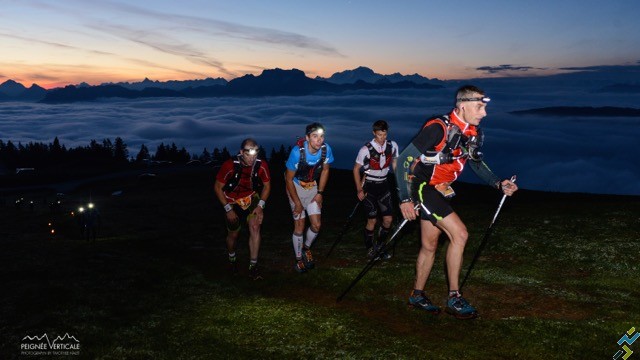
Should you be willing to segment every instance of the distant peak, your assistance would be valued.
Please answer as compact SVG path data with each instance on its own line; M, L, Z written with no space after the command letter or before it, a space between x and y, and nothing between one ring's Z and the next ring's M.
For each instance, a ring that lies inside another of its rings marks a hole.
M6 81L1 84L0 85L0 86L5 85L22 85L20 84L15 81L11 79L10 79Z
M292 79L305 78L306 76L304 72L300 70L296 69L285 70L278 68L273 69L266 69L260 74L259 78L266 78L270 79L279 78L287 78Z
M365 73L374 74L375 72L370 68L364 66L360 66L355 69L351 71L353 71L361 73Z
M24 92L27 89L23 85L15 81L10 79L1 84L0 85L0 92L1 92L6 95L11 96L17 96Z
M285 73L300 74L304 75L305 73L302 71L298 69L292 68L294 69L287 70L279 68L276 68L272 69L267 69L263 70L262 75L269 74L281 74Z

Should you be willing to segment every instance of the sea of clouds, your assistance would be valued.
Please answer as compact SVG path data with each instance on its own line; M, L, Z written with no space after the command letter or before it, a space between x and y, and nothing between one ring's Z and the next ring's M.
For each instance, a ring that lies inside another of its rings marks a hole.
M130 100L104 100L92 102L53 105L15 102L1 103L0 122L2 126L2 140L17 143L39 142L50 143L57 136L66 147L87 146L91 140L122 138L127 145L131 156L135 156L143 143L153 152L160 143L183 146L192 154L201 154L203 149L226 148L235 153L244 137L253 137L270 153L271 149L292 145L308 123L316 121L323 123L327 129L326 141L333 147L336 160L333 167L350 169L360 146L371 139L371 125L375 120L384 119L390 123L389 138L396 141L402 149L408 143L429 115L449 113L455 88L452 83L449 88L436 90L386 90L289 97L241 98L157 98ZM509 111L551 106L606 106L637 107L637 95L606 95L562 87L529 89L488 86L486 90L492 99L487 109L489 114L481 124L485 134L485 160L495 173L504 178L516 174L521 188L545 191L640 195L640 165L635 156L640 130L640 119L627 117L610 118L567 116L511 115ZM477 182L471 170L466 170L461 180Z

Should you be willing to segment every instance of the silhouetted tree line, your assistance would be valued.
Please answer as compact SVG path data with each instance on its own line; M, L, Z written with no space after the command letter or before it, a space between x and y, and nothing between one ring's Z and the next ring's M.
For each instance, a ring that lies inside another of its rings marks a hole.
M119 136L113 143L110 139L105 139L100 143L93 139L88 146L82 146L74 148L68 148L60 143L57 136L53 142L48 144L36 142L31 142L25 145L21 143L15 144L11 141L4 142L0 139L0 162L7 168L30 167L40 169L63 168L80 165L87 166L97 166L118 167L129 163L127 146Z
M91 168L106 171L125 168L134 165L148 164L154 162L169 162L183 165L191 160L198 160L203 163L219 164L233 156L225 146L222 150L215 147L211 153L205 147L201 154L191 154L183 147L179 148L174 142L169 145L161 143L152 154L146 145L142 144L137 154L131 157L126 143L118 136L113 142L109 139L104 139L100 142L93 140L86 146L80 146L73 148L68 148L60 143L57 137L51 143L31 142L25 145L19 142L16 146L11 140L5 142L0 139L0 164L8 171L18 168L34 168L40 170L53 170L60 171L68 169L86 169ZM271 155L268 159L270 166L275 170L282 170L291 148L286 149L282 144L278 150L272 148ZM259 158L267 159L265 150L260 147Z
M285 168L285 164L291 151L292 147L290 145L286 151L284 145L280 145L280 147L277 151L272 147L271 155L269 159L269 166L271 172L277 171L278 172L283 172Z

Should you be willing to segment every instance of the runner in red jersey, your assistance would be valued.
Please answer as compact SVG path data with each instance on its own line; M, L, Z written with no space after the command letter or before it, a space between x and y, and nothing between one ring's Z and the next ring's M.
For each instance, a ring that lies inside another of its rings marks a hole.
M236 156L224 162L217 174L214 186L215 193L225 210L225 219L227 230L226 244L229 255L229 266L233 274L237 273L236 244L243 220L247 223L249 231L249 247L250 253L249 276L255 280L262 278L258 270L257 264L261 239L260 230L264 215L263 211L271 189L269 169L265 160L258 159L259 146L254 139L245 139L241 144L240 151Z
M447 272L449 284L449 297L445 311L461 319L477 318L477 311L461 294L459 286L459 277L462 265L463 255L468 236L467 228L460 218L450 206L449 201L455 194L451 185L456 180L466 164L470 165L477 175L491 186L510 196L519 188L510 180L501 180L483 163L481 150L482 138L478 125L487 114L486 107L490 99L486 97L484 91L474 86L466 85L456 91L455 107L449 115L430 119L406 148L402 152L399 158L403 170L396 173L399 188L400 208L404 218L412 221L420 216L421 246L416 263L416 276L413 290L409 298L409 304L416 308L439 314L440 308L432 303L426 295L424 289L434 263L439 237L444 232L450 240L446 256Z

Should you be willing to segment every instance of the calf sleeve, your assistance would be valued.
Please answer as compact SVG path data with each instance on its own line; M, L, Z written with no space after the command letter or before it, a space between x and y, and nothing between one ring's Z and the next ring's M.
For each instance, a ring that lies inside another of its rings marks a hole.
M305 246L306 248L310 248L313 243L318 235L319 234L313 231L312 230L310 226L307 230L306 235Z
M367 249L372 247L373 245L374 235L374 231L372 230L367 230L365 227L364 232L364 242L365 246Z
M296 259L301 259L302 255L302 250L303 238L302 234L298 235L294 233L292 236L293 248L295 253Z

